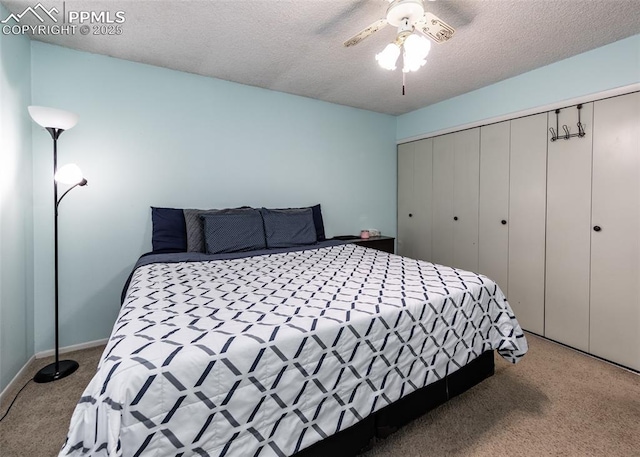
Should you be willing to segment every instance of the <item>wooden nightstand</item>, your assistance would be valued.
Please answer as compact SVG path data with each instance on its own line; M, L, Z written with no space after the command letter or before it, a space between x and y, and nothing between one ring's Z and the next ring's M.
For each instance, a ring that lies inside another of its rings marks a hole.
M371 237L367 239L354 239L352 243L366 247L386 252L393 254L395 253L395 237L380 236L378 237Z

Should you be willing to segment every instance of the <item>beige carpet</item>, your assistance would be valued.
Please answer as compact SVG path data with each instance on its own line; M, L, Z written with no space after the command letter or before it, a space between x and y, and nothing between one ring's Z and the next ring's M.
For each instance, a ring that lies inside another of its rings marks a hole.
M495 375L469 391L415 421L380 443L362 457L475 456L640 456L640 376L531 335L527 335L531 352L517 365L510 365L498 357ZM0 425L0 457L54 457L64 441L70 417L76 402L95 370L102 348L95 348L65 355L80 362L81 368L71 377L49 384L31 384L24 390L8 416ZM50 361L38 359L29 376ZM12 398L11 394L0 407L0 417Z

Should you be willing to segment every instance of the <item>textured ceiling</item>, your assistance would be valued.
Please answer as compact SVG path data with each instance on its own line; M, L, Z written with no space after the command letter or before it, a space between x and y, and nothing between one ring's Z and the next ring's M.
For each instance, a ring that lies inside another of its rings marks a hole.
M121 36L33 36L38 40L72 48L223 79L389 114L402 114L613 42L640 32L640 0L526 0L444 1L425 2L426 8L457 29L454 38L443 44L433 44L426 66L416 73L407 74L407 95L401 95L402 72L382 70L373 57L395 38L395 29L389 26L352 48L344 48L342 42L384 15L389 2L382 0L344 0L174 1L66 0L65 11L124 11L126 19ZM2 1L12 13L19 13L38 1ZM55 7L62 11L62 1L40 0L45 7ZM33 15L24 15L22 23L37 24Z

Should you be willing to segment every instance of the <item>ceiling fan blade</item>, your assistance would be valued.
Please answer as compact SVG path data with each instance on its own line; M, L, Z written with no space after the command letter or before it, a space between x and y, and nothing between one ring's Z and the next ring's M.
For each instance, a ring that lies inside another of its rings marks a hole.
M351 38L344 42L344 46L347 47L353 46L357 44L372 34L386 26L388 23L386 19L380 19L367 27L357 34Z
M455 29L440 19L432 13L426 12L421 20L415 23L415 28L437 43L442 43L447 41L452 37L455 32Z

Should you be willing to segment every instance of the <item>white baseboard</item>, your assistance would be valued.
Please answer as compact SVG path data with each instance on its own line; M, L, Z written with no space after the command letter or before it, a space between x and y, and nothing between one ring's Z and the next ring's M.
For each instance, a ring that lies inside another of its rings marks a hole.
M539 338L551 343L581 354L598 361L603 362L609 365L626 371L635 375L640 376L640 371L635 370L619 364L589 353L579 349L572 347L539 334L535 333L526 330L524 331L527 335L531 335Z
M4 401L6 394L12 389L19 378L29 369L31 364L35 361L35 355L32 355L22 368L19 371L2 391L0 394L0 404Z
M97 340L64 347L59 349L59 354L62 354L79 350L91 348L103 345L108 342L108 338ZM55 355L54 354L54 349L49 349L51 350L42 351L35 354L35 358L39 359Z
M9 390L13 388L18 379L27 371L35 360L54 355L54 349L39 352L31 356L25 364L2 391L0 394L0 403L3 401L5 396ZM64 347L59 349L59 354L67 353L79 350L86 349L103 345L108 342L108 338L97 340Z

